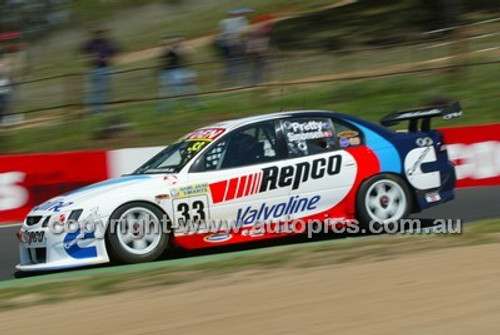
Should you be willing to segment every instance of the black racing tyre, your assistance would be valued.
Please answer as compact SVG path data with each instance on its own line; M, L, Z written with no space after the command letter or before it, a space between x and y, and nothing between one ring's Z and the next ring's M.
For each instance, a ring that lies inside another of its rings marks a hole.
M165 214L158 208L151 204L143 202L133 202L124 205L115 210L111 216L106 234L106 245L111 261L123 263L138 263L152 261L158 258L165 252L168 247L171 233L164 228L168 227Z
M402 219L407 218L411 210L412 204L412 199L410 191L406 183L401 177L391 174L380 174L374 176L363 182L358 190L356 200L356 205L357 217L361 227L366 229L370 228L370 223L373 222L371 227L380 230L381 226L392 224Z

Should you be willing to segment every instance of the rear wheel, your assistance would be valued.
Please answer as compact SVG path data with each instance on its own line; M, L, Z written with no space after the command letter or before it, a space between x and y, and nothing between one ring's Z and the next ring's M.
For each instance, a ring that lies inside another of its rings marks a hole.
M113 213L110 219L110 225L107 231L106 238L109 256L112 260L127 263L135 263L153 261L163 254L167 248L170 236L170 232L165 231L166 222L163 222L164 213L154 205L140 202L134 202L122 206Z
M357 216L362 226L366 228L369 227L370 222L374 222L377 226L391 224L408 216L411 208L411 195L407 185L401 178L395 175L387 174L380 174L369 179L362 184L358 192L357 199Z

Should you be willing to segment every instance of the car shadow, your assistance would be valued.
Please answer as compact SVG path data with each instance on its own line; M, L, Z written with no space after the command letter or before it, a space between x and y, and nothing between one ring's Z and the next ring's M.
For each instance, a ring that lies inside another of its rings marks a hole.
M359 238L378 235L388 235L383 233L371 233L343 234L331 233L321 233L315 234L310 237L305 234L286 236L274 239L269 239L258 241L251 241L239 244L223 246L217 246L194 250L188 250L177 247L170 249L168 253L156 261L180 259L235 252L240 251L250 250L289 245L300 244L305 244L313 242L329 240L336 240L348 238ZM115 264L104 264L72 269L68 269L53 271L25 272L18 271L14 273L14 278L24 278L50 274L65 273L77 271L84 269L93 269L121 265ZM415 218L420 220L421 228L432 228L435 224L436 219L427 218ZM392 232L391 235L396 234L403 233L405 230Z

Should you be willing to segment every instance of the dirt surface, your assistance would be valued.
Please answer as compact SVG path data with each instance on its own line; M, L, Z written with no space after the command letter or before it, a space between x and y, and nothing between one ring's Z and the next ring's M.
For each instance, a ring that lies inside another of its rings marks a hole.
M448 334L500 334L500 294L500 244L437 250L378 262L350 263L319 268L262 270L242 272L170 287L162 287L20 309L0 313L0 323L3 334L55 334L71 332L90 334L262 334Z

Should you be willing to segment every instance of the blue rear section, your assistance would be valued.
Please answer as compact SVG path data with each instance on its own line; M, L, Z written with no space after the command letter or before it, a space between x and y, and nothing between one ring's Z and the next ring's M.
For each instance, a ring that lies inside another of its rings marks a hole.
M382 173L394 173L399 175L407 181L415 196L415 199L420 210L422 210L453 199L454 197L454 189L456 180L454 166L449 161L448 156L446 151L440 151L441 142L442 140L441 135L438 131L434 130L426 132L398 133L378 125L349 115L337 114L336 116L350 123L356 127L364 134L366 145L377 155ZM422 190L414 188L409 181L404 170L404 162L409 152L418 147L416 143L417 139L429 136L434 142L436 153L436 160L432 162L424 163L420 166L422 173L426 173L439 170L441 178L441 183L439 188ZM441 199L436 201L430 202L426 199L426 194L438 192Z
M381 172L391 172L401 174L402 170L402 164L400 154L394 145L388 140L376 132L356 122L350 121L363 132L367 146L377 155L379 161Z

